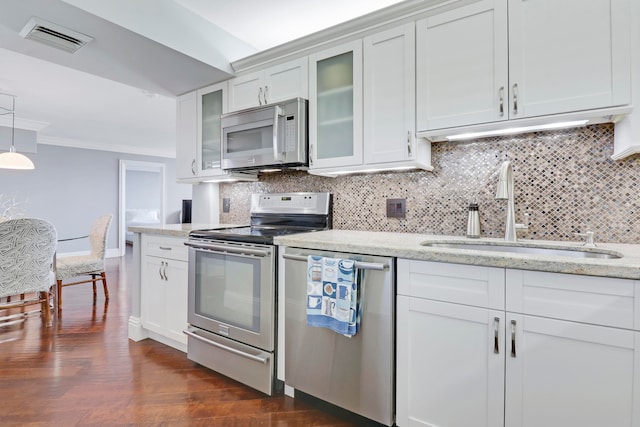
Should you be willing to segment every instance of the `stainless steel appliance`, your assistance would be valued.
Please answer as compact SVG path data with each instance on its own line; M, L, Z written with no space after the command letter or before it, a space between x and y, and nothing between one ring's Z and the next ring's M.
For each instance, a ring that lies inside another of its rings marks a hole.
M285 261L285 296L286 300L285 315L285 383L293 388L367 418L388 426L393 425L395 416L394 372L395 337L395 259L368 255L339 253L292 248L286 248L283 257ZM336 333L330 330L306 325L307 274L307 255L316 255L355 260L360 276L360 285L362 317L360 331L351 338Z
M269 168L294 167L308 167L308 157L307 100L296 98L291 100L283 102L221 115L222 139L222 168L229 170L257 170Z
M192 231L186 244L189 248L188 285L188 315L189 327L185 332L188 337L188 358L198 363L248 385L270 395L275 392L276 293L277 263L277 246L273 245L273 237L277 235L306 232L331 228L331 195L327 193L280 193L276 194L253 194L251 205L251 226L224 229Z

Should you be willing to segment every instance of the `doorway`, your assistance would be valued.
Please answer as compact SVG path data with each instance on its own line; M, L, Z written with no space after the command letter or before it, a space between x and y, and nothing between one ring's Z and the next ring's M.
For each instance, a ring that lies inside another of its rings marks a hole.
M161 226L165 224L166 212L166 191L165 164L158 163L126 160L120 159L119 212L119 242L120 256L124 256L126 251L127 231L128 226Z

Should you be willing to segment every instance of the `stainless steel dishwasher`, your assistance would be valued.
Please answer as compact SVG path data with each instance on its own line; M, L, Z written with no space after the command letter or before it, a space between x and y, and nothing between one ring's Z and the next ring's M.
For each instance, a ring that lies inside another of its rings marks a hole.
M291 248L287 247L284 254L285 266L285 384L305 393L387 426L393 425L395 416L395 283L395 258ZM356 260L360 275L360 301L362 313L360 331L350 338L327 329L306 325L307 274L307 255L313 255Z

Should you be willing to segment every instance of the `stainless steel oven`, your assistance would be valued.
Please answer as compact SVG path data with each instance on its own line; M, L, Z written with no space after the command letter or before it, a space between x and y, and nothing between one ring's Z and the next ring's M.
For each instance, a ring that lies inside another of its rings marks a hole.
M275 346L276 338L277 246L273 245L273 236L292 233L308 232L331 227L331 196L327 193L281 193L277 194L254 194L252 198L250 226L225 229L192 231L186 244L189 248L189 278L188 315L189 327L185 332L188 337L188 358L200 364L237 380L270 395L276 391L275 374L277 352Z

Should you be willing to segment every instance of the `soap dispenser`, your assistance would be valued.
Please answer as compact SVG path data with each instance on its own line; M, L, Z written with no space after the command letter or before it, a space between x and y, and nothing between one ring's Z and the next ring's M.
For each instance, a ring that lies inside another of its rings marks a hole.
M468 214L467 229L466 236L469 238L480 238L480 223L479 218L478 203L470 203L468 209Z

